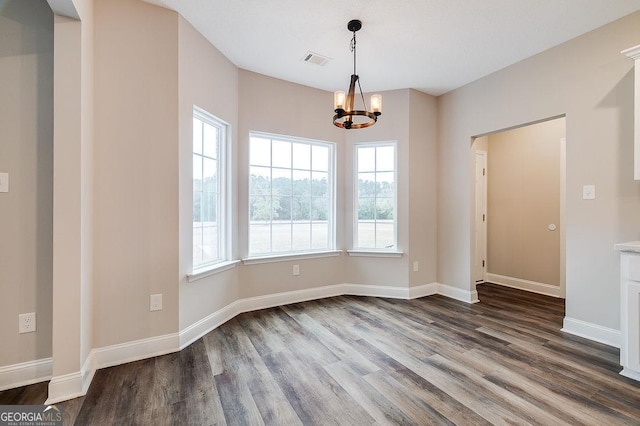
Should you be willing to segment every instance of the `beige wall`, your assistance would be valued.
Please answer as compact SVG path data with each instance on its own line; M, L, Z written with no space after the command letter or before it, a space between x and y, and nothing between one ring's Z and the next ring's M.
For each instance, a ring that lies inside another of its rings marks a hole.
M489 135L488 140L487 252L488 257L487 272L493 274L556 286L560 285L560 165L561 140L565 135L565 118L560 118ZM553 231L548 229L548 224L555 224L557 228Z
M0 138L0 171L10 174L10 193L0 193L0 317L0 366L51 357L52 297L53 119L53 15L46 3L38 0L11 0L5 2L0 10ZM18 335L18 314L36 312L37 320L37 332Z
M179 267L176 282L180 282L179 321L181 330L212 313L233 302L238 298L238 268L234 269L190 283L186 280L186 274L191 273L192 249L192 150L193 105L204 109L210 113L230 124L232 136L230 169L233 175L237 174L238 69L184 19L179 16L179 53L179 130L180 134L179 153L179 214L180 238ZM232 226L237 229L237 180L232 178L231 211ZM232 233L232 247L237 259L237 231Z
M472 288L471 265L472 254L471 231L473 204L470 168L471 156L470 143L473 136L566 114L566 301L567 317L614 329L619 328L618 254L612 249L614 243L638 239L638 218L640 214L640 183L632 181L633 135L633 63L620 54L621 50L637 44L640 39L640 13L635 13L447 94L439 98L438 193L438 281L464 289ZM596 184L597 200L582 200L582 187L586 184Z
M436 98L414 90L410 90L410 113L409 134L410 144L408 157L409 179L408 185L409 221L409 249L407 255L410 271L410 286L429 284L437 281L437 205L436 201L437 187L437 103ZM413 271L413 264L415 260L419 262L419 271Z
M178 332L178 265L179 259L178 216L179 136L178 115L178 14L136 0L95 0L95 147L94 164L95 214L94 218L95 292L94 314L95 326L94 345L99 347L170 333ZM163 311L149 312L149 295L163 293Z
M238 161L237 172L233 175L237 180L237 190L238 208L237 223L239 255L244 258L248 253L248 237L247 233L248 213L248 197L249 131L258 131L319 140L336 143L336 155L340 160L344 152L344 132L331 124L331 117L333 97L330 93L280 80L244 70L239 70L239 102ZM300 260L246 265L240 267L240 297L246 298L286 291L298 290L343 282L343 257L339 256L309 261ZM344 164L338 159L337 170L337 201L338 247L342 247L343 221L345 206L343 196ZM292 276L292 264L300 264L300 276Z

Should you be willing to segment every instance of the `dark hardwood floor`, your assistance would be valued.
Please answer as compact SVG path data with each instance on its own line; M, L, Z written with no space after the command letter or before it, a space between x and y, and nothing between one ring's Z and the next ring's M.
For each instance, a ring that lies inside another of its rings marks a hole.
M65 410L65 424L95 425L158 424L298 425L445 424L476 425L486 424L599 425L640 424L640 383L620 376L619 350L560 332L565 301L490 284L478 285L481 303L470 306L438 295L410 301L347 296L337 297L241 314L180 352L97 371L86 397L60 404ZM44 403L46 383L0 392L0 404Z

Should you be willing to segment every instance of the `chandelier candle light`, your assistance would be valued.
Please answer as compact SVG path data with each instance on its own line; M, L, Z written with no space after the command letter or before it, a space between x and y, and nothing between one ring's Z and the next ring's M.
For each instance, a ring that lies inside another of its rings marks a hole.
M348 92L346 95L344 91L336 91L334 94L334 108L335 114L333 118L334 125L341 128L350 129L357 129L369 127L373 125L377 122L377 118L381 115L382 103L382 99L381 95L377 94L372 95L370 103L371 107L371 111L367 110L366 104L359 81L359 77L356 72L356 32L362 28L362 22L359 20L351 20L347 26L348 30L352 32L351 49L353 56L354 69L351 78ZM355 109L355 88L357 82L364 109L360 110Z

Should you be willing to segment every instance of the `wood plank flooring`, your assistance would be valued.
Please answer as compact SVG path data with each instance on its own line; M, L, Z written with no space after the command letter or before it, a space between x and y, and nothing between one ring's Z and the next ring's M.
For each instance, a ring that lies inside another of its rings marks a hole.
M180 352L97 371L86 397L64 403L66 424L95 425L159 424L228 425L302 425L443 424L640 425L640 383L620 376L619 350L560 332L565 301L490 284L478 285L481 303L470 306L438 295L410 301L343 296L241 314ZM0 404L42 403L47 384L39 384L0 393Z

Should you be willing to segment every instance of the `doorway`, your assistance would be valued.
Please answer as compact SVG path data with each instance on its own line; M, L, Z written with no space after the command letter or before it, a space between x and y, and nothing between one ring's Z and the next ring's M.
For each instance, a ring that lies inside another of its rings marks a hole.
M561 298L565 297L565 226L564 222L565 152L565 117L551 119L486 134L473 138L472 153L474 174L473 197L472 243L474 264L472 280L477 283L488 282Z

